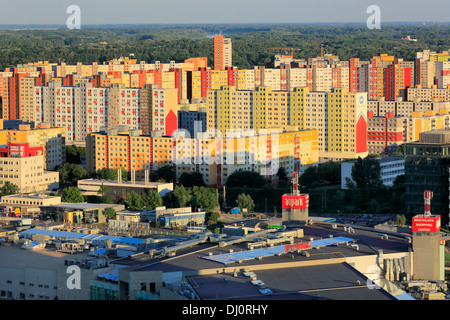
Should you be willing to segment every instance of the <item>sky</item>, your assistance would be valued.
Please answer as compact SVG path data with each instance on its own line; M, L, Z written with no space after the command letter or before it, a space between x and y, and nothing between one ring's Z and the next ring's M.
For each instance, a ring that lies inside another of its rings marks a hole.
M225 23L312 23L317 22L324 23L348 22L365 23L372 13L367 13L367 8L371 5L376 5L380 8L381 22L450 22L450 0L377 0L373 1L361 0L234 0L223 1L219 0L84 0L14 0L8 1L2 0L0 12L0 25L9 24L65 24L70 15L66 9L71 5L76 5L80 8L81 16L81 24L183 24L200 23L204 24Z

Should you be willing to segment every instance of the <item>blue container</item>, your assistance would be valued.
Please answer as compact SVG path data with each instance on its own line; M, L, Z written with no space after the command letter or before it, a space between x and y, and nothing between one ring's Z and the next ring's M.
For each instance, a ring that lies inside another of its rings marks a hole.
M232 208L230 212L232 214L236 214L240 213L241 209L240 211L240 208Z

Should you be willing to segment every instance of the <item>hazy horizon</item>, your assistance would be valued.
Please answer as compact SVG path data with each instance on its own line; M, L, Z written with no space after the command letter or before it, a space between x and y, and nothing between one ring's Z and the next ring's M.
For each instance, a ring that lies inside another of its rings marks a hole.
M3 4L0 14L0 25L65 25L68 18L67 8L72 5L77 5L81 10L81 23L85 25L148 25L157 24L170 25L203 24L285 24L358 23L365 23L370 15L367 11L368 6L375 5L380 6L382 23L449 23L450 2L443 2L439 0L418 1L414 0L380 0L376 1L360 0L323 0L319 2L299 0L283 0L276 2L265 0L230 0L226 1L210 0L168 0L164 1L144 0L129 0L125 2L100 0L16 0Z

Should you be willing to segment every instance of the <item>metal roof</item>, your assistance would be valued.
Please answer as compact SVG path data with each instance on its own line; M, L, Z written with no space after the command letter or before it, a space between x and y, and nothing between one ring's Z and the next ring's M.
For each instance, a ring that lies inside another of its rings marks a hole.
M202 257L205 259L211 260L217 262L225 264L248 260L261 258L275 255L279 254L283 254L289 251L287 247L291 246L279 245L281 246L277 246L266 248L262 248L229 253ZM310 242L310 248L315 248L334 245L342 243L354 242L355 240L351 238L343 237L337 237L335 238L330 238L326 239L314 240ZM305 251L305 248L300 249Z
M90 240L94 242L103 242L108 239L111 239L113 243L133 245L137 246L142 243L143 239L135 238L122 237L110 236L99 234L92 234L72 232L51 230L48 230L32 228L21 232L19 234L30 237L34 234L46 235L53 236L57 239L64 237L71 239L75 239Z

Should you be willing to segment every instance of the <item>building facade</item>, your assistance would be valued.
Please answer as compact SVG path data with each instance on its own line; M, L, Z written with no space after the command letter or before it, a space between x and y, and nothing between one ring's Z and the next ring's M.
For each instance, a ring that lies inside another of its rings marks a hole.
M423 195L425 190L429 190L433 192L434 196L431 200L431 212L435 215L441 215L443 225L448 224L449 210L449 173L450 163L449 159L450 137L450 130L433 130L435 131L424 132L419 135L419 140L406 144L405 167L405 177L406 195L405 199L407 215L414 216L423 213L423 204L424 200Z

